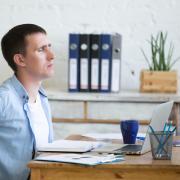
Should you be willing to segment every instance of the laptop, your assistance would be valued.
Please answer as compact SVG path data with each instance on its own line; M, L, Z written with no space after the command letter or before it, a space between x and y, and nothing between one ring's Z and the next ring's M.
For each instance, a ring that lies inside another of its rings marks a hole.
M96 152L103 153L103 152L119 154L123 153L126 154L132 154L132 155L136 154L138 155L143 154L150 151L151 150L150 141L148 133L148 129L150 128L147 128L145 139L141 145L137 144L109 144L102 146L104 147L97 148L92 151ZM171 112L173 104L173 100L168 102L157 105L158 106L154 109L150 123L150 124L155 131L159 131L163 130L164 125L167 121Z

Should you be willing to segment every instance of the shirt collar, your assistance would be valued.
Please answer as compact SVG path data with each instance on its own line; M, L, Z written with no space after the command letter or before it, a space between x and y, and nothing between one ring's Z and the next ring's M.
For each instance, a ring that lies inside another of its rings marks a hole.
M25 100L26 101L30 100L29 99L29 96L26 90L19 80L17 78L14 74L11 78L11 81L13 86L16 90L16 91L19 95L19 96ZM47 97L47 96L43 88L41 86L39 89L39 93L45 97Z
M44 89L43 90L42 85L39 89L39 93L45 97L47 97L47 96Z

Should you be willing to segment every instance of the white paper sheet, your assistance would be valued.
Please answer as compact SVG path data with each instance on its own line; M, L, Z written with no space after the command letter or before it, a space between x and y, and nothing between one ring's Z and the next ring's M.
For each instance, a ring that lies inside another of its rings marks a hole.
M50 155L48 155L35 157L37 158L35 160L51 161L58 162L62 162L71 163L87 165L95 165L99 164L112 162L117 161L122 161L124 160L124 156L120 155L108 154L110 155L102 155L96 156L98 155L81 154L69 154L70 153L66 154Z

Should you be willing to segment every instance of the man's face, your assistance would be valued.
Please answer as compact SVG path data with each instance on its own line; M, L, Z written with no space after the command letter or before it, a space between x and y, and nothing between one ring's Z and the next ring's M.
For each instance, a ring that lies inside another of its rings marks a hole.
M49 43L46 35L42 33L36 33L26 36L26 52L24 56L25 67L24 67L27 74L34 79L42 81L40 80L42 80L52 76L54 73L54 69L53 65L54 61L54 55L51 49L51 44Z

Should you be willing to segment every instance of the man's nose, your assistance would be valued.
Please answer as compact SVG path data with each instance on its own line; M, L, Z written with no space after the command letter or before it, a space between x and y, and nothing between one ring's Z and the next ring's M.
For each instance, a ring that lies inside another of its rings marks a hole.
M49 48L47 53L49 54L47 54L48 58L48 60L54 60L55 59L55 55L53 51L50 49Z

